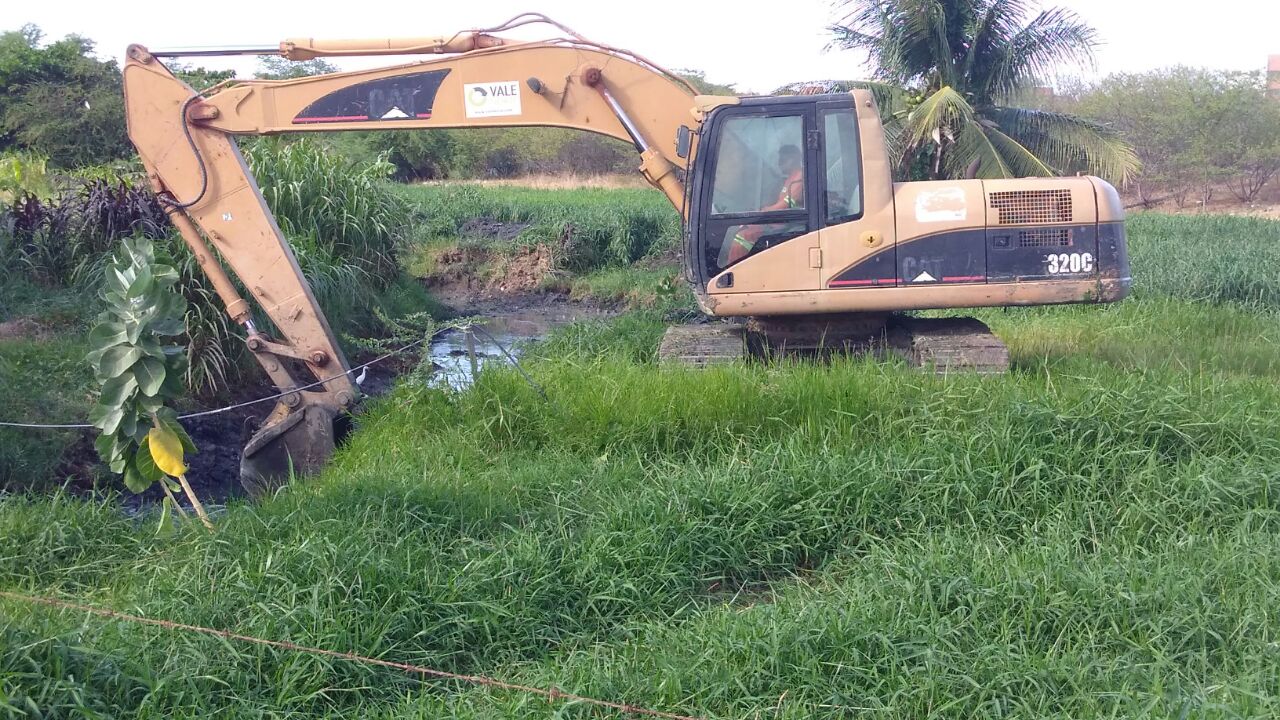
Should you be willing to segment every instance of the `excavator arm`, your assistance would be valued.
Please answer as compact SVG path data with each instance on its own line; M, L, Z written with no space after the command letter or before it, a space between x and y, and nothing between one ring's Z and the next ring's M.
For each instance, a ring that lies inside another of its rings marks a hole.
M336 338L232 136L304 132L530 126L555 126L599 133L633 143L640 157L640 172L685 215L685 191L676 165L692 155L693 132L701 119L692 86L634 53L589 42L541 16L521 16L497 28L437 38L328 41L297 39L281 42L277 52L290 59L353 55L426 54L441 57L390 67L284 80L235 80L196 93L162 63L164 56L263 53L262 48L155 52L134 44L129 48L123 73L128 129L153 187L233 319L245 329L249 350L284 395L243 451L242 479L251 491L267 491L292 471L310 473L325 464L334 447L336 422L360 397ZM570 36L539 42L512 42L491 33L533 22L548 22ZM253 321L253 305L272 322L278 337L260 330Z

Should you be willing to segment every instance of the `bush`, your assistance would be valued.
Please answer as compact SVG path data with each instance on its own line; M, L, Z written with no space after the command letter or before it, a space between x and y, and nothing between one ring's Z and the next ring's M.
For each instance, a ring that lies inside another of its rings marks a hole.
M0 157L0 202L11 203L21 194L31 194L47 198L52 192L52 186L47 167L47 157L26 153L7 153Z
M97 261L122 238L136 236L159 238L168 232L167 217L152 193L127 181L93 180L64 186L62 190L48 197L43 197L32 192L19 193L10 207L2 240L9 246L0 252L0 257L10 269L19 269L40 281L55 285L73 285L94 274Z
M59 41L42 46L43 34L35 25L27 25L18 30L0 34L0 150L13 148L39 153L59 167L72 167L126 157L132 154L126 132L120 71L114 60L105 62L95 59L93 41L71 34Z
M1113 75L1083 94L1075 111L1113 126L1133 145L1144 165L1136 186L1144 201L1151 196L1152 185L1171 193L1181 207L1193 193L1207 204L1217 188L1225 184L1241 201L1252 202L1280 169L1280 105L1266 97L1263 78L1259 73L1223 72L1181 67L1138 74Z
M469 221L480 218L507 224L524 225L512 242L502 241L498 249L540 244L550 247L557 268L578 272L626 265L645 257L674 250L680 242L680 218L661 193L648 189L594 189L550 190L510 187L493 188L474 186L423 186L405 190L419 204L427 237L450 239L465 235L463 226Z
M593 175L635 171L635 154L627 144L605 136L562 128L534 127L530 128L478 128L454 130L448 129L350 134L333 140L334 146L351 158L361 161L372 155L382 155L395 166L394 177L403 180L427 180L505 177L541 173Z

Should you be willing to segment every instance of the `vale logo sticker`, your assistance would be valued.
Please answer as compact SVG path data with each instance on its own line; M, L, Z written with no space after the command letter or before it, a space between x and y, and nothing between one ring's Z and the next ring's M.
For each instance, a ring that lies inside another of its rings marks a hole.
M463 88L466 118L474 118L521 115L520 81L503 81L490 83L465 84Z

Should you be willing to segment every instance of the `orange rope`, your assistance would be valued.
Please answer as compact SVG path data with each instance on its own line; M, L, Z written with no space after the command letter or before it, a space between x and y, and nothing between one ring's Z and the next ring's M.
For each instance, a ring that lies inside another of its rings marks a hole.
M461 681L473 684L521 692L541 696L552 702L577 702L616 710L623 713L676 720L704 720L696 717L647 709L626 704L607 701L566 692L554 687L547 689L506 682L485 676L460 674L404 663L393 662L351 653L304 646L288 642L264 639L220 630L159 619L153 619L51 598L0 591L0 598L82 612L100 617L175 630L182 630L291 651L341 659L365 664L397 669L409 673Z

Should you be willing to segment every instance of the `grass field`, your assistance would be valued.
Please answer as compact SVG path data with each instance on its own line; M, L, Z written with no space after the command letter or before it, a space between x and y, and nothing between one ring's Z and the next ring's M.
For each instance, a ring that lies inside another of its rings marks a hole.
M898 366L856 361L693 370L657 366L653 354L665 323L662 309L637 310L613 320L571 326L530 351L524 366L547 391L546 401L512 370L491 369L462 394L406 385L376 404L326 473L261 505L234 504L220 516L217 536L186 526L174 538L156 537L154 518L125 518L112 501L13 496L0 501L0 589L59 596L135 613L569 691L660 709L717 718L1124 717L1267 718L1280 716L1280 473L1280 223L1234 218L1174 218L1139 215L1129 223L1137 287L1132 298L1115 306L990 310L980 313L1010 345L1015 371L1001 378L927 377ZM611 717L580 706L562 707L508 692L409 679L400 673L0 601L0 712L37 717L240 717L506 718ZM621 288L654 269L615 265L586 275L601 288ZM575 223L571 207L551 215Z

